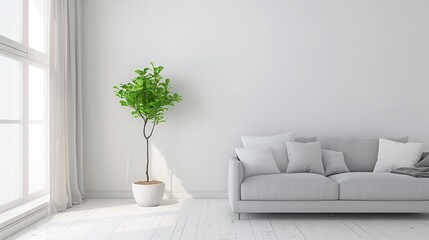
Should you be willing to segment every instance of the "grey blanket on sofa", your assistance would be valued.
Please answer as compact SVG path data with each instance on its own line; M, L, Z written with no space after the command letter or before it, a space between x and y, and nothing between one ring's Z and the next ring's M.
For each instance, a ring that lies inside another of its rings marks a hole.
M392 173L401 174L412 176L414 177L429 178L429 167L412 167L414 168L402 167L404 168L399 168L391 171Z
M410 168L408 167L404 167L396 169L390 172L394 173L407 175L415 177L429 178L429 156L428 152L426 152L422 154L421 160L417 163L415 167Z

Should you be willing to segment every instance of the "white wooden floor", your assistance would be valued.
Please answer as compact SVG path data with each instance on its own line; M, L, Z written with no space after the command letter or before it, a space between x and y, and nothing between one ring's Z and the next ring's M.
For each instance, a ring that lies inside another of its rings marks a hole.
M211 199L191 199L175 201L171 200L163 202L162 206L153 208L140 208L131 200L94 199L88 200L83 204L51 217L46 218L7 239L32 239L36 240L47 239L64 240L115 239L125 240L138 239L181 239L185 240L198 239L237 239L250 240L254 239L305 240L319 239L340 240L358 239L373 240L381 239L388 240L402 239L406 240L429 239L429 214L244 214L241 220L233 220L233 216L229 208L227 200Z

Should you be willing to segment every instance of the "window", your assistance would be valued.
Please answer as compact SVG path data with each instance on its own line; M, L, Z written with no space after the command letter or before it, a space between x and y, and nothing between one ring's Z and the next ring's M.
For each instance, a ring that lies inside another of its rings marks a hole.
M2 0L0 10L0 35L10 39L17 42L21 42L21 36L20 32L21 28L20 25L21 20L20 16L21 10L20 5L20 1L14 0Z
M0 148L0 213L21 204L44 195L48 193L49 134L48 113L49 62L48 49L48 0L1 0L0 5Z

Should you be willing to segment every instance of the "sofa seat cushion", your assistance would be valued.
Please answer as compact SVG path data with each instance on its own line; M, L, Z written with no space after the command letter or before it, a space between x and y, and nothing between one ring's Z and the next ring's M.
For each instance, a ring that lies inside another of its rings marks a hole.
M429 178L417 178L405 175L383 172L352 172L348 173L344 173L330 176L328 177L339 184L339 192L340 200L429 200Z
M244 200L318 200L338 200L338 184L323 175L310 173L283 173L279 174L270 174L247 177L243 181L241 188L241 199Z

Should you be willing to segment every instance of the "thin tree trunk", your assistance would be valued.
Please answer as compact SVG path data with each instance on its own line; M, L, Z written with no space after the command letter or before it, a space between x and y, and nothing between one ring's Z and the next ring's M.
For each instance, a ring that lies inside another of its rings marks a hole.
M146 159L146 178L149 183L149 160L150 162L149 155L149 138L146 138L146 154L147 152Z

